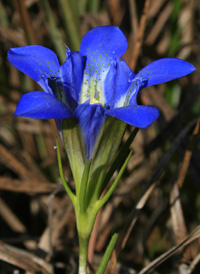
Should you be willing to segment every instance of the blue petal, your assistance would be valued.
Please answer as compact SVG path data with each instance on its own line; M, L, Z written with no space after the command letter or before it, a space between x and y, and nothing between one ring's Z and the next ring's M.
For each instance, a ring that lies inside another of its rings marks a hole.
M191 73L195 70L195 67L191 64L181 59L175 58L164 58L155 61L151 63L142 69L136 76L137 77L138 76L146 79L147 81L146 86L150 86L153 85L167 82L187 75Z
M105 105L110 107L112 108L117 105L123 104L124 98L130 86L133 79L134 79L135 75L124 60L122 58L121 60L117 60L116 65L116 66L111 67L105 79L104 86L105 101Z
M108 72L105 78L104 83L104 88L103 86L104 94L103 92L104 100L104 107L114 107L115 100L115 86L117 79L117 70L116 66L111 66L111 67Z
M127 41L124 35L118 27L108 26L98 27L91 30L83 37L80 50L81 54L87 56L84 77L84 83L80 99L80 103L82 103L89 99L97 99L102 105L106 105L106 100L104 97L104 85L105 79L110 68L114 67L117 60L122 56L125 51L127 47Z
M89 31L83 38L81 42L80 52L84 55L88 55L92 54L93 58L97 59L98 58L100 54L104 53L104 52L111 56L114 54L118 57L121 57L127 49L128 45L126 38L123 33L118 27L112 26L100 26L102 27L97 27Z
M138 93L142 88L146 87L147 82L148 81L143 78L139 77L135 77L133 80L129 89L126 96L126 100L124 105L126 106L129 105L136 105L137 103L137 97Z
M72 114L63 103L56 98L56 96L48 94L42 91L34 91L23 95L18 103L16 110L14 114L15 116L19 116L23 117L41 119L62 119L67 118L72 116Z
M46 84L43 80L50 77L58 77L59 75L59 67L60 69L59 63L57 57L55 53L49 49L42 46L34 45L22 47L17 48L13 48L8 51L8 60L17 68L21 71L29 76L36 81L45 89L46 89Z
M126 123L139 128L146 128L152 124L159 116L159 112L157 108L148 106L128 105L130 106L113 109L107 110L106 113L108 115L116 118Z
M88 100L87 102L77 107L74 113L74 116L79 123L79 124L81 128L85 144L86 157L86 161L87 160L91 159L93 150L100 130L105 120L105 109L101 108L100 104L94 104L92 105L88 104Z
M77 52L71 52L69 49L67 52L67 56L66 60L63 64L60 69L61 71L61 75L65 93L66 99L72 111L74 110L78 103L82 84L83 78L83 74L85 62L85 57L82 56L81 53Z

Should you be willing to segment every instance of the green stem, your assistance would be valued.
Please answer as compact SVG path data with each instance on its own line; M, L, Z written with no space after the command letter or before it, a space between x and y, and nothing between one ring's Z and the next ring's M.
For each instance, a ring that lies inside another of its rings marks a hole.
M90 237L94 224L98 210L95 211L95 208L87 208L87 211L84 212L80 207L80 197L77 197L77 198L75 206L75 211L77 223L77 229L79 237L79 274L86 274L87 272L87 267L88 249L88 244Z
M86 238L79 237L79 272L77 273L82 274L87 274L87 264L88 252L88 248L89 238L84 239Z

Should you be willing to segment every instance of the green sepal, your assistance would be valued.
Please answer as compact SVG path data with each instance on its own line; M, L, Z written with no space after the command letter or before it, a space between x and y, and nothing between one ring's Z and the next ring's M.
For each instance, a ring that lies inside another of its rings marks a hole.
M90 171L90 176L88 184L87 193L87 200L91 200L90 204L95 203L99 198L101 193L102 187L102 183L104 180L109 166L113 160L115 156L120 144L126 128L126 124L118 119L111 117L107 117L107 118L100 132L94 149Z
M103 257L97 270L95 274L102 274L104 273L108 263L111 255L113 251L118 238L118 234L116 232L112 237L106 250Z
M66 118L68 119L63 119L62 126L62 132L64 147L67 154L72 172L72 174L74 179L77 197L79 196L80 186L84 169L85 167L85 159L84 144L82 135L81 130L79 126L77 121L73 118Z
M121 163L124 159L129 149L129 148L137 134L139 130L139 128L134 128L134 129L131 133L128 138L123 145L119 151L119 152L113 162L107 173L103 183L102 186L102 191L104 190L114 173L117 169Z
M87 189L87 184L89 176L91 163L91 159L85 166L81 182L79 196L79 200L80 212L82 213L86 211L87 207L86 193Z

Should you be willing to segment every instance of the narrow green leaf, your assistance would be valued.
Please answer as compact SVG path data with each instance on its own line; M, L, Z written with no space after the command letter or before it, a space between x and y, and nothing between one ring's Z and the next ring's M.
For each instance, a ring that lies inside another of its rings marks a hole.
M106 193L102 199L97 201L94 208L97 210L99 210L107 201L110 197L117 186L118 183L121 177L122 176L125 169L132 154L132 151L131 151L126 159L126 160L120 170L115 180L112 185Z
M123 122L119 120L112 117L108 117L105 122L99 134L95 147L93 155L93 160L91 166L91 174L90 179L88 185L88 190L87 192L88 200L91 199L91 203L93 202L95 203L99 198L102 192L102 184L104 181L108 168L113 160L119 147L125 131L127 125Z
M102 186L102 192L107 185L114 173L117 169L124 158L126 154L127 153L130 146L136 136L138 131L139 131L139 128L135 128L132 132L129 137L123 145L114 161L113 162L107 174L106 175L104 182Z
M112 237L106 250L103 257L97 270L95 274L103 274L106 268L109 261L111 255L115 246L116 242L118 238L118 234L116 232Z
M71 200L74 206L75 206L75 203L76 197L71 190L66 181L64 175L63 171L61 158L59 145L58 140L56 140L57 152L58 163L60 176L65 189Z

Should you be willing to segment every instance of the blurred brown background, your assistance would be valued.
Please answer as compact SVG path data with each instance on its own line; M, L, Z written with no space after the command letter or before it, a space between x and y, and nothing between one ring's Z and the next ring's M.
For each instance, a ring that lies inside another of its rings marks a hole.
M128 39L129 46L124 58L135 72L152 61L164 57L178 57L191 62L198 70L190 76L168 83L144 89L140 94L138 103L156 106L161 110L160 119L146 130L140 130L132 146L134 152L127 169L116 191L101 213L100 220L94 230L93 239L90 244L89 260L93 274L113 232L119 232L119 240L106 273L148 273L152 266L152 274L200 274L199 237L200 230L198 226L200 219L200 145L198 116L200 112L199 74L200 58L200 0L57 0L20 0L6 1L0 0L0 273L77 273L78 244L74 213L72 206L62 187L58 173L55 142L58 135L54 120L37 120L13 117L17 102L23 93L40 88L32 80L15 69L7 60L7 52L9 48L35 44L46 46L55 51L61 63L64 62L66 45L72 50L78 50L82 36L90 29L102 25L114 25L119 26ZM66 155L62 152L63 164L65 174L73 189L73 183ZM128 128L125 140L132 129ZM171 249L180 243L180 248Z

